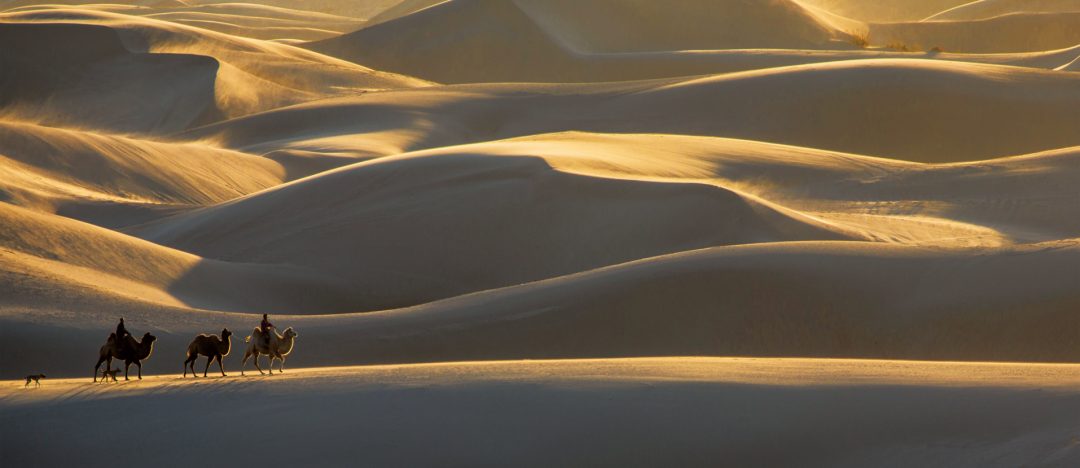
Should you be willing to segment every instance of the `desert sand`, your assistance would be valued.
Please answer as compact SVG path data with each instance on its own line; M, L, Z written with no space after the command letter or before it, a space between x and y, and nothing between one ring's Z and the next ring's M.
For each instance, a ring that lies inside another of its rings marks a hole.
M430 466L1077 466L1080 458L1080 191L1080 4L1074 1L634 0L269 1L225 4L182 0L52 4L9 0L0 3L0 375L0 453L14 465L189 466L193 457L235 464L259 463L267 446L276 462L309 465ZM132 334L157 338L139 379L95 385L92 363L121 316ZM278 329L299 333L282 375L238 374L247 339L265 312ZM222 376L180 378L185 347L198 334L219 334L225 326L234 333ZM124 442L105 429L111 420L141 424ZM24 388L23 376L41 373L41 387Z
M121 459L131 457L159 466L188 466L192 459L214 454L218 463L246 464L268 440L274 440L273 459L283 463L351 464L358 460L382 466L506 465L535 466L591 466L615 463L624 466L715 466L717 460L744 466L1007 466L1034 461L1027 466L1073 466L1080 456L1075 429L1080 397L1077 366L846 361L684 358L466 363L296 370L274 378L180 379L179 375L155 376L133 385L96 386L86 381L61 380L26 393L8 381L0 391L5 411L4 440L22 446L7 458L10 463L108 465L118 454L100 462L84 456L114 442L115 436L98 431L101 422L123 414L142 414L141 430L160 433L162 438L125 447ZM279 438L250 427L264 415L286 423L291 435ZM88 437L63 441L51 437L53 424L61 422ZM208 421L214 426L214 437L200 437Z

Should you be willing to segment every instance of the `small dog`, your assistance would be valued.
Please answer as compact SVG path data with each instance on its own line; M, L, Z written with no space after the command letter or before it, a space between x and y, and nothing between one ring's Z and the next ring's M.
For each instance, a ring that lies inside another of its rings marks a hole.
M101 373L103 378L102 382L107 383L111 376L113 382L118 382L116 376L120 369L116 369L109 371L104 370L106 369L101 369Z
M28 387L33 380L39 388L40 384L40 379L47 377L43 374L39 374L37 375L30 375L25 377L26 383L23 388Z

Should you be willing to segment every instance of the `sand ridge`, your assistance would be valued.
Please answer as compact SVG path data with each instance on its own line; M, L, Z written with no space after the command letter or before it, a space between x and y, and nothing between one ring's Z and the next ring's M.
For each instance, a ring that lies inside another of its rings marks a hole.
M997 463L1043 461L1045 466L1067 466L1079 454L1072 442L1077 394L1073 367L820 360L744 360L686 358L576 361L527 361L357 368L298 369L276 377L181 379L171 375L108 386L52 380L34 391L14 391L18 383L4 381L0 403L14 423L3 428L4 443L18 443L42 454L35 460L56 463L74 462L73 450L59 449L47 425L62 412L77 431L95 435L67 441L82 453L107 441L90 426L115 410L154 412L153 430L176 431L173 442L204 418L222 419L218 437L206 442L202 449L221 453L225 463L247 459L230 448L266 439L245 427L244 421L263 410L287 420L298 433L320 433L319 444L297 443L298 435L280 441L280 461L298 463L315 458L334 462L363 459L376 463L430 465L453 461L530 466L581 466L614 461L626 466L650 466L673 462L683 466L709 466L718 459L775 466L857 466L873 463L910 464L929 459L954 466L981 466L989 456ZM163 466L176 466L189 452L186 448L137 435L132 455ZM797 449L797 456L759 446L760 439ZM533 421L528 431L508 430L523 420ZM612 436L594 442L589 436L598 432ZM14 451L15 462L27 452ZM488 444L515 450L493 450Z
M1008 14L1019 13L1055 13L1080 12L1080 2L1073 0L980 0L947 10L925 19L924 21L948 21L985 19Z
M9 117L41 122L53 126L89 126L112 133L165 134L226 119L339 94L357 94L373 88L427 86L427 82L379 72L278 43L240 38L172 23L100 11L61 9L0 14L5 41L24 43L28 46L4 50L5 67L19 71L4 79L4 111Z
M250 446L274 446L273 462L305 465L446 466L780 466L1072 467L1078 464L1080 253L1080 94L1078 13L1068 1L846 0L407 0L403 1L269 0L255 4L204 4L195 0L122 0L123 4L31 5L24 0L0 0L0 57L0 380L0 452L13 464L187 466L196 452L218 463L251 464ZM132 335L157 337L139 380L93 385L90 364L121 316ZM245 342L262 317L298 333L283 375L237 377ZM227 329L234 334L223 377L183 379L177 375L191 338ZM139 429L115 452L116 431L100 431L119 414L131 415ZM12 379L47 374L39 389Z
M370 93L360 97L331 99L233 120L175 136L181 141L208 140L228 148L261 154L280 149L353 154L366 158L415 150L569 130L608 133L660 133L737 138L887 158L932 163L984 160L1075 146L1080 142L1074 129L1080 122L1074 110L1080 99L1075 75L1013 67L916 60L869 60L806 65L713 76L624 83L561 85L512 84L455 86L396 92ZM917 139L896 128L910 128L920 134ZM869 109L862 102L875 102Z

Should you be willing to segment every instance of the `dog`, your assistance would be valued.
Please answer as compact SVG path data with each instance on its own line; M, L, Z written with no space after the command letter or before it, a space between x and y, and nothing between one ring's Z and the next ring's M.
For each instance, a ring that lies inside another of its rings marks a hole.
M23 388L28 387L33 380L39 388L40 384L40 379L47 377L43 374L39 374L37 375L30 375L25 377L26 383Z
M107 383L111 376L113 382L118 382L116 376L120 369L120 368L109 371L104 370L106 369L101 369L101 373L103 378L103 382Z

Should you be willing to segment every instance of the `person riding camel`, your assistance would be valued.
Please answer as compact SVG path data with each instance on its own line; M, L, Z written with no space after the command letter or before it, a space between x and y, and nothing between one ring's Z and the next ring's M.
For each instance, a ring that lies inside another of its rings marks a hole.
M263 340L267 347L269 346L270 330L275 327L268 321L267 314L263 314L262 320L260 324L260 329L263 335Z
M117 340L123 340L126 336L130 334L126 329L124 322L124 318L121 317L118 324L116 328L116 334Z
M121 317L119 323L116 328L116 338L119 349L123 350L127 343L126 337L130 334L126 329L124 322L124 318Z

